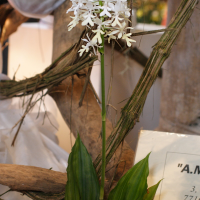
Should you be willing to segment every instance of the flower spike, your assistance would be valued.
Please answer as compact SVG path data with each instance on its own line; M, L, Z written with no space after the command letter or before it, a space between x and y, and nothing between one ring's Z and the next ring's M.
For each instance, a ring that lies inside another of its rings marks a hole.
M131 27L127 27L126 21L130 15L130 10L127 6L127 0L103 0L99 1L93 0L72 0L72 7L66 11L68 12L74 12L74 16L68 26L68 31L72 30L80 21L82 26L86 26L90 28L96 25L96 29L93 28L92 32L96 33L91 40L87 34L87 39L83 39L86 43L86 45L82 45L82 49L79 50L79 54L81 57L83 53L89 51L91 46L95 55L96 53L95 49L102 43L102 37L100 36L108 37L108 43L112 39L125 39L127 46L131 47L131 42L135 42L135 40L131 39L131 33L126 33L126 29L134 29Z

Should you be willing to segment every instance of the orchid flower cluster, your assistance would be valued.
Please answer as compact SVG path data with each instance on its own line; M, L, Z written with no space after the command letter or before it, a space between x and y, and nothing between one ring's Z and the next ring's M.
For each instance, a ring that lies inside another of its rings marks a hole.
M80 21L82 26L86 26L93 29L92 31L96 34L94 36L91 40L87 34L87 39L81 39L86 42L86 45L82 45L82 49L79 50L80 57L85 51L88 52L91 46L93 49L96 55L95 47L101 48L102 40L101 35L104 35L104 37L108 37L108 43L112 39L120 39L120 38L124 39L129 47L131 46L131 42L135 42L136 41L131 39L131 33L127 33L126 29L133 29L132 27L128 27L126 22L130 16L130 10L127 6L127 0L103 0L99 1L93 0L72 0L72 6L67 12L73 11L75 16L70 18L72 19L68 26L68 31L72 30ZM96 28L94 31L94 27Z

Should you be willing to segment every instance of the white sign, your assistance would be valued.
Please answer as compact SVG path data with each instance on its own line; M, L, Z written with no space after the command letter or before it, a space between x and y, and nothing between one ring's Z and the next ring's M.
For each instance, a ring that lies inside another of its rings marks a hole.
M151 131L141 131L141 132L137 149L135 163L142 159L150 152L152 152L149 158L149 163L150 173L148 179L148 183L149 187L155 184L160 180L163 179L156 193L155 200L200 200L200 136L187 135L171 133Z

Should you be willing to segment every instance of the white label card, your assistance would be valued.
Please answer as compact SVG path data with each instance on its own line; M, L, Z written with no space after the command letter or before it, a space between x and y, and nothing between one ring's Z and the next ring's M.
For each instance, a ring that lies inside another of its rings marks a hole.
M144 130L140 133L138 145L136 153L135 163L139 162L142 159L149 153L151 152L149 159L149 167L148 188L158 183L162 179L163 179L159 186L154 200L200 200L200 136L177 134L173 133L150 131L144 131Z
M162 200L167 200L171 199L178 200L200 200L200 182L199 184L200 178L200 155L185 154L173 152L167 152L166 157L166 161L164 166L163 175L164 180L163 180L161 184L160 195L159 199Z

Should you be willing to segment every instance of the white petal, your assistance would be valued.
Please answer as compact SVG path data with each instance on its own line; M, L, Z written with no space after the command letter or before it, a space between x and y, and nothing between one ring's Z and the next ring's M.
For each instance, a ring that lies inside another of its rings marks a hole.
M118 38L121 38L122 37L122 33L121 31L118 35Z
M79 56L81 57L85 50L86 49L81 49L77 52L79 52Z
M82 39L83 41L88 42L90 42L86 39Z
M104 9L100 14L100 16L108 15L106 16L111 17L111 15L108 11L108 10L104 8Z
M92 21L90 17L87 17L89 18L85 18L87 19L82 22L82 26L86 26L88 23L92 26L94 26L94 22Z
M133 34L131 33L126 34L127 37L129 37Z
M131 44L127 39L127 46L130 47L131 45Z
M119 32L119 30L114 30L116 31L113 31L107 35L113 35Z
M114 4L112 3L108 3L108 4L112 11L114 11Z
M93 38L92 40L93 42L97 42L97 40L100 45L102 42L101 36L98 32Z

